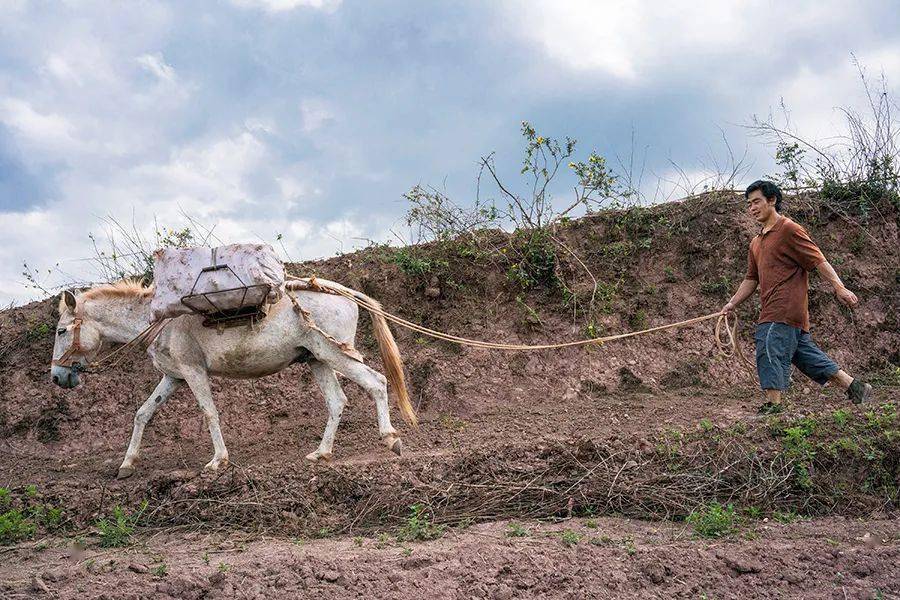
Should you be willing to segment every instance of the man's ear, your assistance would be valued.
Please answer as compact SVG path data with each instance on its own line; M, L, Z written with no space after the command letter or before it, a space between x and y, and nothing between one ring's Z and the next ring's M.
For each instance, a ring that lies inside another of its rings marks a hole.
M76 307L76 300L74 295L69 291L63 291L63 299L67 307L74 311Z

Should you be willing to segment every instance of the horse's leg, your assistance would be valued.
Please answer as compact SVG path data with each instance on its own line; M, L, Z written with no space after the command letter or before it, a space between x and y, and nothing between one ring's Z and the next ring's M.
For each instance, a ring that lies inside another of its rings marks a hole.
M327 364L329 368L340 373L364 389L375 401L380 435L386 446L399 455L402 449L402 443L390 421L386 377L361 362L346 355L334 343L320 335L311 335L309 341L306 346L318 360Z
M165 402L184 381L165 374L152 393L135 414L133 431L125 457L116 476L121 479L131 476L134 472L133 462L138 456L142 437L145 427L161 404Z
M306 456L306 460L315 461L321 458L327 459L331 458L335 434L346 402L346 397L338 381L334 370L327 364L314 359L308 363L313 374L325 397L328 409L328 420L318 449Z
M204 470L217 471L219 467L228 464L228 452L220 428L218 412L214 404L207 374L205 370L199 369L182 369L185 380L195 396L207 422L214 447L214 455L211 461L205 465Z

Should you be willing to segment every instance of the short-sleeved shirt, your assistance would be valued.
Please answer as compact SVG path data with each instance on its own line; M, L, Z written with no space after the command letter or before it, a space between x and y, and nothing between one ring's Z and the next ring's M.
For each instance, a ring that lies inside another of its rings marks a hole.
M826 259L803 227L786 217L779 214L773 227L767 232L758 234L751 242L748 257L748 268L746 279L759 281L761 309L759 323L771 322L786 323L808 332L810 328L808 309L808 273Z

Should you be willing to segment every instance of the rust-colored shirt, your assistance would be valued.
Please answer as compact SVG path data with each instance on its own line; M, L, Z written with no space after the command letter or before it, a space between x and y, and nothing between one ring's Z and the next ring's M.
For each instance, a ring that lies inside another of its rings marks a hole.
M751 242L748 257L748 268L746 279L759 281L761 309L759 323L776 322L789 324L808 332L810 327L808 309L808 273L826 259L804 228L787 217L779 215L773 227L767 232L758 234Z

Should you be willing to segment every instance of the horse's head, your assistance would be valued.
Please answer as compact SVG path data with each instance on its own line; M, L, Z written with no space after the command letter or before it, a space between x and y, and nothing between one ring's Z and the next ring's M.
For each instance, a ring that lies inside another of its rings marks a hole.
M51 380L62 388L74 388L80 383L79 374L100 351L102 341L100 331L96 324L85 317L83 307L84 302L79 300L71 292L65 291L60 299L59 308L60 317L57 327L51 365Z

